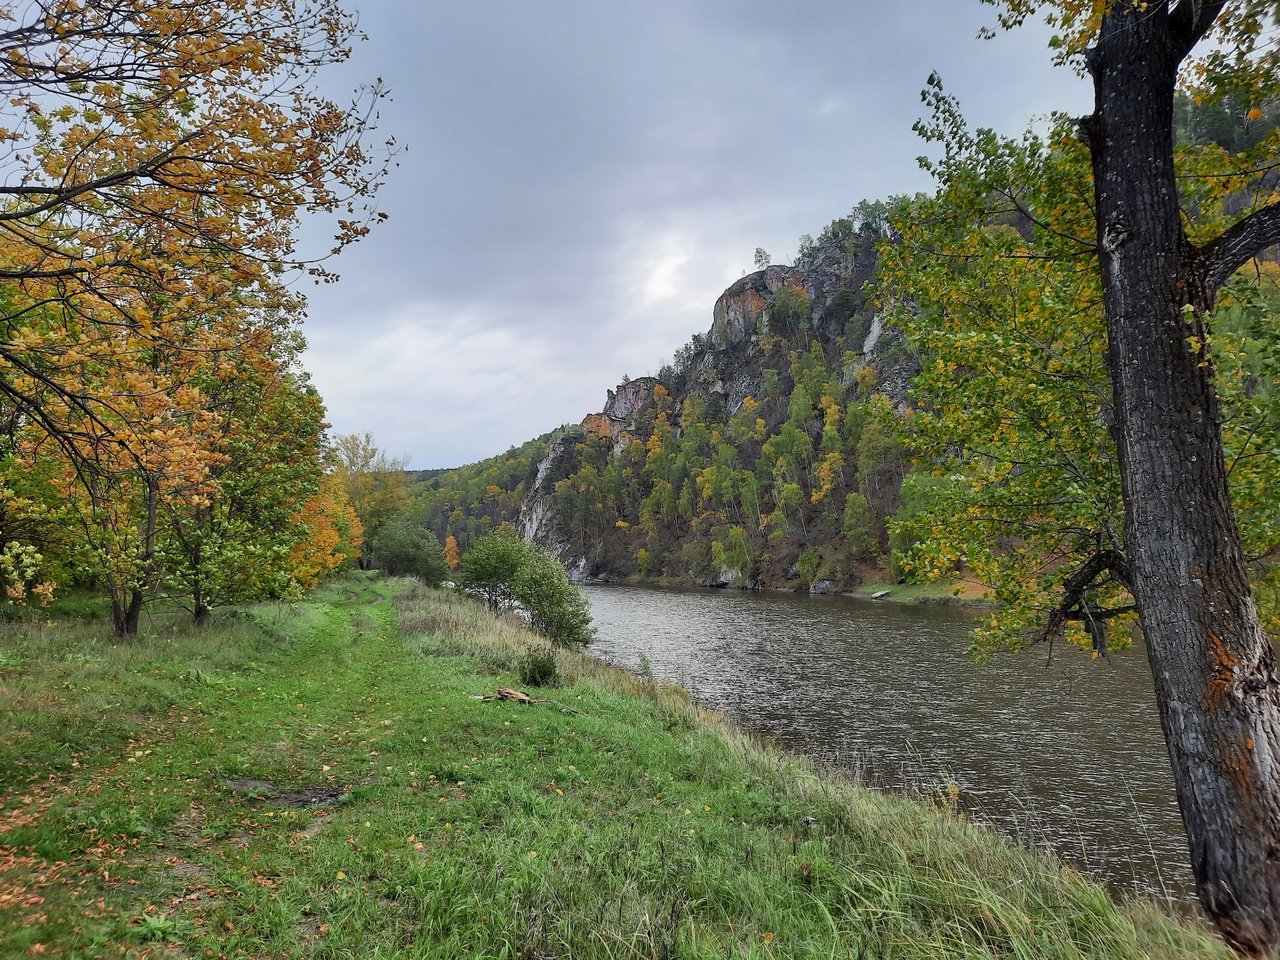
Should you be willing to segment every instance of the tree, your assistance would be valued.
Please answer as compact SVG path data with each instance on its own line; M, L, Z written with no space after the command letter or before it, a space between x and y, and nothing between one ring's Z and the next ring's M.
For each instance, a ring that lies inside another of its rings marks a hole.
M438 586L448 577L450 570L445 553L434 533L404 515L385 523L380 532L378 544L378 561L381 569L394 576L412 576L431 586Z
M1123 551L1105 550L1067 579L1059 617L1077 609L1093 585L1115 579L1131 593L1144 630L1201 904L1233 947L1250 955L1275 955L1280 942L1280 737L1280 693L1272 649L1252 601L1247 565L1231 501L1208 320L1219 291L1237 269L1280 238L1280 206L1261 185L1280 144L1277 135L1230 159L1217 147L1175 153L1173 103L1180 76L1208 100L1244 92L1251 103L1266 103L1280 93L1280 55L1270 41L1274 3L1257 0L1057 0L997 0L1003 26L1014 26L1041 7L1048 8L1059 57L1088 72L1095 87L1095 111L1078 123L1079 136L1089 151L1093 194L1093 246L1107 332L1106 366L1112 383L1110 408L1124 508ZM1199 215L1233 194L1238 199L1227 222ZM1206 53L1192 61L1191 52L1203 43Z
M589 607L578 589L570 582L562 564L540 547L526 542L512 528L504 527L480 538L462 558L458 589L480 597L494 613L517 608L527 614L531 627L559 646L581 646L589 644L594 635Z
M160 535L167 592L189 606L197 624L211 623L213 607L283 594L290 579L289 557L295 544L310 532L292 518L318 490L322 479L323 405L305 377L288 371L294 350L287 350L272 363L256 368L244 357L222 380L209 384L204 393L209 409L220 415L209 441L217 458L210 466L204 485L206 496L169 502Z
M336 472L344 486L349 502L360 518L366 541L365 558L361 564L372 564L375 560L378 531L388 521L407 510L410 502L405 472L409 457L393 458L377 446L372 433L366 432L359 434L341 434L334 437L331 444L331 455L335 463Z
M515 602L512 585L531 548L513 529L506 527L482 536L462 557L458 582L459 589L482 599L492 612L498 613L511 608Z
M926 132L946 144L946 157L931 166L941 190L898 215L903 242L887 246L882 264L887 288L901 305L893 317L927 359L912 385L916 410L899 423L916 458L938 474L926 484L916 475L901 491L908 502L897 515L891 541L917 545L894 560L916 575L952 576L958 572L989 587L1000 606L974 637L980 656L1002 646L1017 648L1032 638L1056 639L1064 626L1083 625L1084 610L1067 607L1046 636L1045 611L1059 606L1063 580L1109 555L1123 554L1122 505L1113 442L1108 432L1110 398L1105 329L1093 263L1087 154L1066 124L1047 143L1032 135L1015 142L967 130L954 102L931 87L936 116ZM1088 605L1094 617L1118 617L1133 604L1124 584L1101 576L1090 584ZM872 493L878 448L889 438L881 423L888 410L862 428L859 462L863 492Z
M330 472L321 479L317 492L306 500L291 520L302 532L290 553L288 569L291 579L302 590L312 589L329 572L343 567L360 556L363 536L359 518L347 501L345 491L339 478Z
M335 0L83 0L0 5L5 120L0 125L0 394L22 420L28 458L60 466L59 489L87 540L84 568L109 589L117 632L134 632L142 604L158 588L170 559L182 559L200 612L216 553L225 553L220 582L263 569L230 558L212 471L226 464L233 427L205 390L234 378L242 365L261 368L279 334L300 314L303 299L290 291L289 276L309 269L317 278L332 279L319 260L305 261L294 248L295 232L302 214L323 213L336 217L334 252L363 235L378 214L368 205L387 164L372 161L366 144L381 91L375 87L351 106L340 106L314 92L315 71L346 59L357 25ZM165 519L183 518L185 545L167 554ZM254 531L241 529L240 544L254 544ZM259 528L258 543L275 535Z
M159 350L179 363L221 359L244 342L237 309L292 302L280 271L307 267L294 252L294 229L304 211L337 215L336 250L365 233L374 214L366 205L382 173L364 144L372 128L376 87L363 103L341 108L310 87L316 70L346 59L357 24L334 0L186 0L178 5L160 0L43 2L0 5L0 54L7 66L1 83L9 113L0 134L4 174L0 212L1 278L16 286L18 303L1 317L0 390L74 457L88 422L128 445L130 428L114 395L97 392L84 379L86 367L116 364Z
M771 263L771 257L765 249L761 247L756 247L754 255L754 264L757 270L763 270L769 267Z

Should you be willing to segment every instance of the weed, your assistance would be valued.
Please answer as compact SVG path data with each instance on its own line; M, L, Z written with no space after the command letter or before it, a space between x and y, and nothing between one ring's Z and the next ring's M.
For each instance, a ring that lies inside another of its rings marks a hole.
M137 938L147 942L155 942L176 939L180 929L180 924L174 919L159 913L144 913L136 919L134 928Z

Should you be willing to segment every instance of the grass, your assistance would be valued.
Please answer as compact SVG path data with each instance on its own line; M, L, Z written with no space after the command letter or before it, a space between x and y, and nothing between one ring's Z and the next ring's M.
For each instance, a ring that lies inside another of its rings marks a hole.
M0 954L72 957L506 957L510 958L1037 957L1228 957L1208 933L1143 906L1116 906L1100 889L1043 855L1022 851L938 805L933 809L822 776L799 758L770 751L693 705L679 688L647 682L578 654L554 651L559 685L530 689L534 705L485 698L514 685L536 642L518 623L499 621L464 598L363 578L333 585L300 606L249 609L206 632L158 618L140 641L106 640L102 623L8 624L0 634Z

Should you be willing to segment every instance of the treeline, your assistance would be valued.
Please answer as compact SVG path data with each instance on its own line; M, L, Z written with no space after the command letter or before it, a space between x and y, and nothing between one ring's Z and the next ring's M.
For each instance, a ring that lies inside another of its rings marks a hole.
M552 440L567 433L573 428L563 427L488 459L452 470L432 471L432 477L418 481L413 498L413 514L444 544L452 538L454 550L467 551L481 537L506 525L513 525L518 521L523 498L534 488L539 464L546 455Z

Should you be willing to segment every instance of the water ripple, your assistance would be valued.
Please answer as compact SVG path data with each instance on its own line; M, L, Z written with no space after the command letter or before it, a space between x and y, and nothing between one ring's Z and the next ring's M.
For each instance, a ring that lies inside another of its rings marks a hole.
M1027 843L1048 845L1077 868L1091 872L1115 891L1194 900L1186 849L1144 650L1136 648L1097 663L1068 651L1047 662L1044 652L1002 657L982 668L967 656L969 619L962 611L835 598L604 586L585 588L600 633L592 653L635 672L646 657L656 677L684 685L700 703L721 710L747 728L814 758L856 765L876 784L917 791L944 780L956 783L966 808Z

